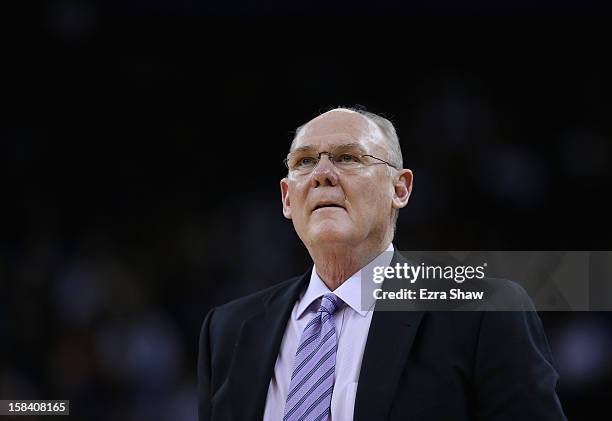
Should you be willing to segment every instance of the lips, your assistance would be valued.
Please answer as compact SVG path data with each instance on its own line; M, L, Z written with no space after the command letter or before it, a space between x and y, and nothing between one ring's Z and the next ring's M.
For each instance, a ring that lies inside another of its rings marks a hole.
M334 208L345 209L345 207L337 203L333 202L320 202L322 203L318 203L313 209L313 212L319 209L328 208Z

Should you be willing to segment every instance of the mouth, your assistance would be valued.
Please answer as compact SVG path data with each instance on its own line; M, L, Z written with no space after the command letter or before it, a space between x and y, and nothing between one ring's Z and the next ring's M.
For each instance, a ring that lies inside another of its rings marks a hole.
M342 206L337 204L331 203L321 203L314 207L313 212L314 212L320 209L333 208L341 209L345 210L346 209Z

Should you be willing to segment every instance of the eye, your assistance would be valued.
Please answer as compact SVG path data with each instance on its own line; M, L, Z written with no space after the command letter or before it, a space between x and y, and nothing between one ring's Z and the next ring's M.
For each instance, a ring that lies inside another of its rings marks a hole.
M354 155L350 154L342 154L337 158L337 162L343 164L359 163L359 159Z
M295 167L307 167L312 166L316 164L316 159L312 157L302 157L297 160Z

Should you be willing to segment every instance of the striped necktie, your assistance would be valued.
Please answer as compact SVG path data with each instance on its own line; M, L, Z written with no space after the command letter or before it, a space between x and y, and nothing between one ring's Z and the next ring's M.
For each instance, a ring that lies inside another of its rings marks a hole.
M328 421L331 416L330 407L333 388L336 357L337 343L334 314L343 303L334 293L328 293L323 296L321 305L315 317L309 321L302 334L296 353L294 367L285 406L283 421Z

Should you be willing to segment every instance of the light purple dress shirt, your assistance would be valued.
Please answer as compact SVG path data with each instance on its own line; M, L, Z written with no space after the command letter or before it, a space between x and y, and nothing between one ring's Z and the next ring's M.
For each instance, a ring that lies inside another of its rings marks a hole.
M333 292L346 304L335 315L335 319L338 345L336 359L334 386L331 402L331 421L348 421L353 419L353 415L359 375L369 329L372 318L375 300L371 292L371 281L368 285L362 302L361 271L358 271ZM321 297L330 291L318 275L315 266L313 269L308 287L295 304L286 328L268 390L264 413L264 421L277 421L283 419L284 409L294 363L296 350L305 326L315 315L321 304ZM389 265L394 248L391 243L384 252L374 260L380 260L380 265Z

